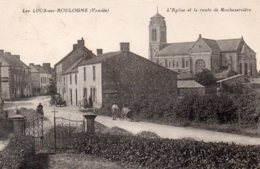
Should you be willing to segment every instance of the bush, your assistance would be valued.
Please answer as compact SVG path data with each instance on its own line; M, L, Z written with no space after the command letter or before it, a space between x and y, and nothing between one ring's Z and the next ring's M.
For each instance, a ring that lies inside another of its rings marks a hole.
M4 139L8 138L8 135L13 132L13 124L12 120L3 118L0 117L0 139Z
M33 139L32 137L24 136L16 136L12 138L11 138L10 142L0 154L0 167L1 169L1 164L4 169L20 169L24 168L25 169L27 168L26 165L28 161L32 160L35 154Z
M183 99L178 103L175 111L176 113L176 118L182 120L187 120L199 122L221 123L226 123L234 121L236 117L236 112L237 108L235 106L233 102L229 97L225 96L210 95L206 95L204 96L190 96Z
M105 134L89 135L81 133L75 136L76 140L74 149L86 154L91 154L114 161L121 161L137 165L142 167L155 168L255 168L260 167L258 163L260 159L259 155L260 151L260 146L244 146L232 144L220 143L208 143L184 139L179 139L175 140L154 138L152 139L135 136L124 136Z

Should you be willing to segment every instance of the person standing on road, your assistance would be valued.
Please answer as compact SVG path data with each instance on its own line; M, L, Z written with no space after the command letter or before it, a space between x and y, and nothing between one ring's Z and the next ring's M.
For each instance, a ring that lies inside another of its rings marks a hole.
M112 119L115 120L116 120L116 117L118 113L119 109L118 105L115 103L113 103L112 108Z
M37 113L38 113L43 115L43 107L41 103L39 103L39 105L37 107Z

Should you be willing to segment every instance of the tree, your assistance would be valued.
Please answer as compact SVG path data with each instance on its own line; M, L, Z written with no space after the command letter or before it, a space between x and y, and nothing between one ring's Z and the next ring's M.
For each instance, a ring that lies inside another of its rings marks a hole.
M195 81L205 86L209 86L217 84L216 83L216 81L213 75L210 70L206 69L203 70L203 71L197 74L196 73Z

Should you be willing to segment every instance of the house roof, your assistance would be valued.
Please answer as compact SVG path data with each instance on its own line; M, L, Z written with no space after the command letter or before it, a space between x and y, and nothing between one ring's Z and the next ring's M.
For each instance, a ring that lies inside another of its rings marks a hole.
M80 58L70 66L63 74L63 75L67 74L74 73L78 72L78 67L81 62L85 60L85 58Z
M6 62L12 66L17 66L25 68L29 68L26 64L21 61L20 59L13 55L10 54L12 53L6 52L8 53L4 53L0 55L0 57L2 57Z
M178 80L177 83L177 88L204 88L204 86L198 83L194 80Z
M152 18L165 18L157 12Z
M195 42L183 42L179 43L173 43L167 46L166 47L159 51L157 55L160 56L170 56L181 55L185 55L189 54L189 50L191 49Z
M78 48L75 50L73 50L70 52L58 62L54 65L54 67L59 64L67 58L72 55L75 51L79 49L83 49L85 51L83 52L89 53L87 52L91 53L92 56L95 56L91 51L84 46L83 48Z
M35 68L38 72L39 73L43 73L50 74L50 72L49 71L44 69L41 65L37 65L31 64L28 66L31 67Z
M99 63L103 62L112 57L117 56L121 54L121 51L115 51L117 52L113 52L105 53L99 56L91 58L91 59L86 60L82 61L79 65L86 65Z

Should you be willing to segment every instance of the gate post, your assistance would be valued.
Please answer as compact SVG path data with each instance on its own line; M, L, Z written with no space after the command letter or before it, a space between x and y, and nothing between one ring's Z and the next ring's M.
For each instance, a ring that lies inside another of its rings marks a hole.
M14 134L17 135L24 135L25 133L25 116L18 114L11 117L12 121L13 119L14 129Z
M94 124L95 118L98 116L95 114L90 110L89 110L85 113L83 113L83 115L87 122L84 127L85 127L85 131L89 134L94 134L95 128L94 129Z

